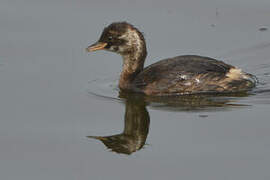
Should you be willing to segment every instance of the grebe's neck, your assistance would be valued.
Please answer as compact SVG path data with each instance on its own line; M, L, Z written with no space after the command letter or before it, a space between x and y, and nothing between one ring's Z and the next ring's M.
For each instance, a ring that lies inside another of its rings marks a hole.
M144 64L147 53L145 41L143 35L136 29L132 29L134 30L129 30L129 31L126 36L130 39L129 43L130 47L127 53L122 54L123 62L122 72L121 73L119 83L119 87L122 89L129 89L130 86L132 82L138 73L142 71L144 67Z
M120 74L119 87L122 89L129 89L130 85L138 73L142 71L144 67L145 56L141 56L138 58L135 57L130 54L123 56L123 65L121 75Z

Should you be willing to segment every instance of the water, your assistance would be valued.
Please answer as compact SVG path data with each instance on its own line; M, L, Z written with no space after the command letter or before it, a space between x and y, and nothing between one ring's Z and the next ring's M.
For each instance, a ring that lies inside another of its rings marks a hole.
M203 180L228 179L249 180L270 178L270 123L269 118L270 90L270 51L269 10L270 4L269 0L199 1L194 0L174 1L127 1L119 0L108 2L102 0L96 1L78 0L80 1L58 0L54 1L28 0L19 1L1 0L0 5L0 101L0 169L1 179L113 179L199 179ZM146 66L164 58L187 54L196 54L221 59L257 76L260 83L251 93L239 96L208 96L180 97L178 102L173 99L153 99L138 97L127 99L125 94L118 94L117 81L121 68L121 60L119 56L108 52L85 53L84 48L96 41L105 25L118 20L126 20L132 23L145 33L149 55L146 61ZM101 141L93 139L93 135L102 140L111 140L107 143L108 149Z

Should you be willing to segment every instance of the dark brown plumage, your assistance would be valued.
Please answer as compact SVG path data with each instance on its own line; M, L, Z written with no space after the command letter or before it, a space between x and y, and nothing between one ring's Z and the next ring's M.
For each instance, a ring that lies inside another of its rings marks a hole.
M254 76L243 71L231 65L226 64L223 62L207 57L191 55L179 56L162 60L143 69L144 62L147 54L144 37L140 31L132 25L125 22L120 22L118 23L113 23L105 28L98 42L92 45L87 48L88 51L93 51L102 49L118 53L123 56L123 69L120 77L119 84L120 89L124 91L129 91L140 92L149 95L193 94L200 93L231 93L247 91L254 87L256 82Z

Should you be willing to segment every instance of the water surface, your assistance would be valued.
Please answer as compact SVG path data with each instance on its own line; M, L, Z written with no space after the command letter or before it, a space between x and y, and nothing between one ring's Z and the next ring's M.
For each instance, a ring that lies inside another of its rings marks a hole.
M226 179L249 180L270 178L270 123L269 118L270 90L270 30L260 28L270 28L269 16L270 0L234 0L222 1L200 0L168 1L126 1L122 0L110 1L80 0L76 1L64 0L25 0L21 1L11 0L1 0L0 5L0 116L0 171L1 179L41 180L46 179L113 179L164 179L207 180ZM149 54L146 61L146 66L162 59L183 54L196 54L221 59L257 76L259 81L258 87L248 94L239 96L199 96L190 98L182 97L175 99L142 99L138 96L133 99L122 97L117 90L117 81L122 61L119 56L108 52L85 53L84 48L97 40L103 28L111 22L124 20L129 21L138 27L145 35ZM107 147L103 137L114 136ZM99 137L103 142L87 136ZM118 151L113 151L113 147L117 147Z

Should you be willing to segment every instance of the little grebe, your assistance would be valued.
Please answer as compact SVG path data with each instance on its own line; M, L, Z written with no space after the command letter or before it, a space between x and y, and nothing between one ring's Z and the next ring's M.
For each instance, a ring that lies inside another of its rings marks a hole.
M149 66L144 69L144 63L147 53L145 41L141 32L131 24L124 22L116 22L118 23L113 23L104 29L100 39L95 44L91 45L87 48L88 52L102 49L118 53L123 56L123 67L119 82L119 88L124 91L140 92L149 95L161 95L184 94L209 93L227 93L244 92L249 90L256 85L255 77L233 66L217 60L207 57L189 55L179 56L162 60Z

